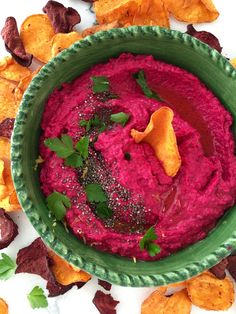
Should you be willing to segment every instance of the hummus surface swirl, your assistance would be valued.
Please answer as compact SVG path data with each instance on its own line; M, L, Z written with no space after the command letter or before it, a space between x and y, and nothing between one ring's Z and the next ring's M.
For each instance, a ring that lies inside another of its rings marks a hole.
M41 126L40 153L44 161L41 168L40 177L42 191L47 196L54 191L65 193L70 198L72 205L66 215L66 222L74 234L88 244L100 250L142 260L160 259L204 238L215 225L224 212L234 204L236 195L236 164L234 140L231 132L232 118L216 97L195 76L180 68L160 61L154 60L152 56L125 54L106 63L97 65L72 82L64 84L50 95L45 107ZM163 106L169 106L174 112L173 125L182 162L180 169L175 177L167 176L152 147L146 143L136 144L130 134L132 129L144 131L152 114ZM44 139L69 134L75 142L87 133L84 127L80 126L80 121L92 119L96 114L108 127L100 134L95 128L89 131L90 140L89 155L85 169L76 169L65 166L62 159L44 145ZM102 219L97 216L93 207L88 203L84 187L91 183L100 183L107 196L109 205L113 211L112 218ZM148 252L140 250L139 243L147 229L153 226L158 237L156 242L162 251L154 257L150 257ZM92 76L106 76L109 80L112 93L118 98L103 97L93 94L90 81ZM148 85L159 94L164 101L148 98L143 93L132 75L144 69ZM124 127L119 124L110 123L109 116L122 111L131 117Z

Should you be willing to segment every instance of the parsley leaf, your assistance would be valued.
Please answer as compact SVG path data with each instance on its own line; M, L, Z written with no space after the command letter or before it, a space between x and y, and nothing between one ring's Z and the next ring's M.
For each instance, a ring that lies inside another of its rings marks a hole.
M130 115L123 112L120 112L116 114L112 114L110 117L110 120L113 122L120 124L124 127L128 121L130 116Z
M7 254L3 253L1 255L2 259L0 259L0 280L6 280L10 278L15 272L16 266L16 264Z
M111 217L113 214L113 213L112 209L109 208L107 202L101 202L97 204L96 203L96 207L95 211L98 217L103 218L101 219L106 219Z
M162 100L158 94L150 89L147 83L144 70L140 70L140 71L136 73L133 75L139 85L144 93L148 98L152 98L158 100L158 101L162 101Z
M45 145L57 154L58 157L62 158L66 158L70 156L74 151L73 146L73 142L71 137L67 135L63 135L61 136L61 140L58 138L49 138L44 141Z
M58 221L63 220L64 217L66 213L66 208L70 208L71 206L71 202L69 198L65 195L61 193L55 191L48 196L46 200L48 208L52 211Z
M110 85L110 84L107 77L105 76L94 76L90 78L92 79L93 84L92 88L94 93L100 93L109 91Z
M86 128L86 132L88 132L91 128L91 120L81 120L80 122L80 126L85 127Z
M48 306L48 302L43 290L43 289L38 286L35 286L32 290L27 296L28 300L30 304L33 309L38 308L46 308Z
M64 164L67 166L74 167L72 168L77 168L83 166L83 161L81 156L77 153L73 153L73 154L66 158Z
M107 198L102 188L99 184L95 183L91 183L93 184L88 184L85 188L86 194L89 202L94 203L106 202L107 200Z
M87 159L88 157L89 140L89 137L87 136L82 137L78 142L77 141L75 148L76 146L76 149L80 154L83 158L83 159Z
M140 240L139 245L141 250L145 250L150 254L148 255L152 256L152 257L156 255L160 252L160 247L153 241L157 240L157 235L153 226L151 227L150 227L144 235L142 239Z
M106 128L106 123L99 119L97 115L95 115L93 119L87 120L81 120L80 122L80 126L84 127L86 128L86 132L91 131L89 130L93 127L97 127L99 128L98 132L100 133L104 131Z

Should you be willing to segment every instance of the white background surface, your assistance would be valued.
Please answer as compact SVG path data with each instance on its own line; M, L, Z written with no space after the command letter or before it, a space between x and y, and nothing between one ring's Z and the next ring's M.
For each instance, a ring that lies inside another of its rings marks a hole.
M54 298L49 298L49 307L45 309L32 310L27 301L27 295L36 284L45 289L46 285L45 281L36 275L19 274L4 282L0 281L0 297L4 298L9 305L9 314L44 314L48 313L53 314L95 314L99 313L91 301L96 291L103 288L97 285L97 280L95 277L81 289L74 288L69 291L65 295ZM207 30L213 32L220 40L223 47L223 54L230 58L236 57L236 38L235 34L236 24L235 12L236 12L236 0L214 0L215 4L220 12L220 16L216 22L208 24L202 24L195 27L199 30ZM113 286L111 292L112 296L121 302L117 307L117 314L139 314L142 301L155 289L128 288ZM41 13L42 7L46 4L47 0L1 0L0 29L2 29L6 16L14 16L17 20L19 25L28 15ZM19 227L19 234L9 248L0 252L6 252L14 259L19 249L29 244L38 236L27 220L23 213L15 213L11 215ZM94 21L94 16L88 11L89 5L79 0L58 0L66 6L71 6L77 9L81 15L83 22L79 25L78 30L91 25ZM171 27L182 31L186 30L186 24L172 20ZM199 308L193 307L191 314L216 313L197 309ZM0 44L0 57L3 57L7 54L1 41ZM216 312L219 313L236 313L236 303L228 312Z

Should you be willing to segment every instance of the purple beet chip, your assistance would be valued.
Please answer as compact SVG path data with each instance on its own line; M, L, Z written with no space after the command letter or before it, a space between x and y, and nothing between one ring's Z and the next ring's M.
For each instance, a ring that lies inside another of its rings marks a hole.
M99 279L98 280L98 284L104 288L105 290L110 291L112 286L109 282Z
M8 247L9 245L14 239L18 234L18 227L8 214L6 214L4 210L1 207L0 209L0 249L2 249Z
M49 0L43 9L43 12L47 14L50 21L54 29L55 33L67 33L72 31L74 26L79 23L80 23L81 19L79 13L74 9L70 7L66 8L63 4L59 3L60 2Z
M227 268L229 272L235 281L236 281L236 255L232 255L228 257L228 263Z
M219 263L210 269L208 270L212 273L219 279L224 279L226 276L226 271L225 273L228 264L228 260L226 259L223 260Z
M11 135L13 130L15 119L13 118L7 118L1 122L0 125L0 136L5 137L10 139L11 137Z
M192 24L189 24L187 27L187 31L186 33L190 35L207 44L218 51L220 53L222 52L222 48L218 39L218 38L211 33L206 31L198 31L194 28Z
M119 302L119 301L114 300L111 294L106 294L103 292L99 290L98 290L95 295L93 299L93 302L94 304L97 308L100 313L101 314L116 314L116 307Z
M1 32L2 37L4 41L6 49L12 56L15 60L18 63L23 66L28 67L32 62L33 55L26 53L23 43L19 35L19 34L16 21L14 17L8 17L5 22L5 24Z

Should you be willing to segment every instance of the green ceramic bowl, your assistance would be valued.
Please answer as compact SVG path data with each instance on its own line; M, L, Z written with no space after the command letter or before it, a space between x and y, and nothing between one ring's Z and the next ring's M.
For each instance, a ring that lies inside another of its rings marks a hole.
M150 262L134 262L128 259L98 251L91 247L87 246L65 230L63 225L58 224L54 232L52 228L52 219L48 215L48 210L45 204L45 199L40 189L39 178L39 172L34 170L35 161L38 156L38 150L41 118L48 95L63 82L67 82L72 80L95 64L103 62L124 52L130 52L138 54L151 54L156 58L184 68L198 76L215 94L236 120L236 72L226 59L217 52L206 45L188 35L179 32L156 27L132 27L125 29L116 29L106 32L100 32L75 44L69 49L64 51L46 65L33 80L24 96L17 116L12 139L12 148L11 152L13 177L19 200L31 223L48 246L70 263L112 283L125 286L141 287L148 286L160 286L185 280L211 267L231 253L236 246L236 207L229 210L219 222L216 228L203 240L160 261ZM236 130L234 125L234 135Z

